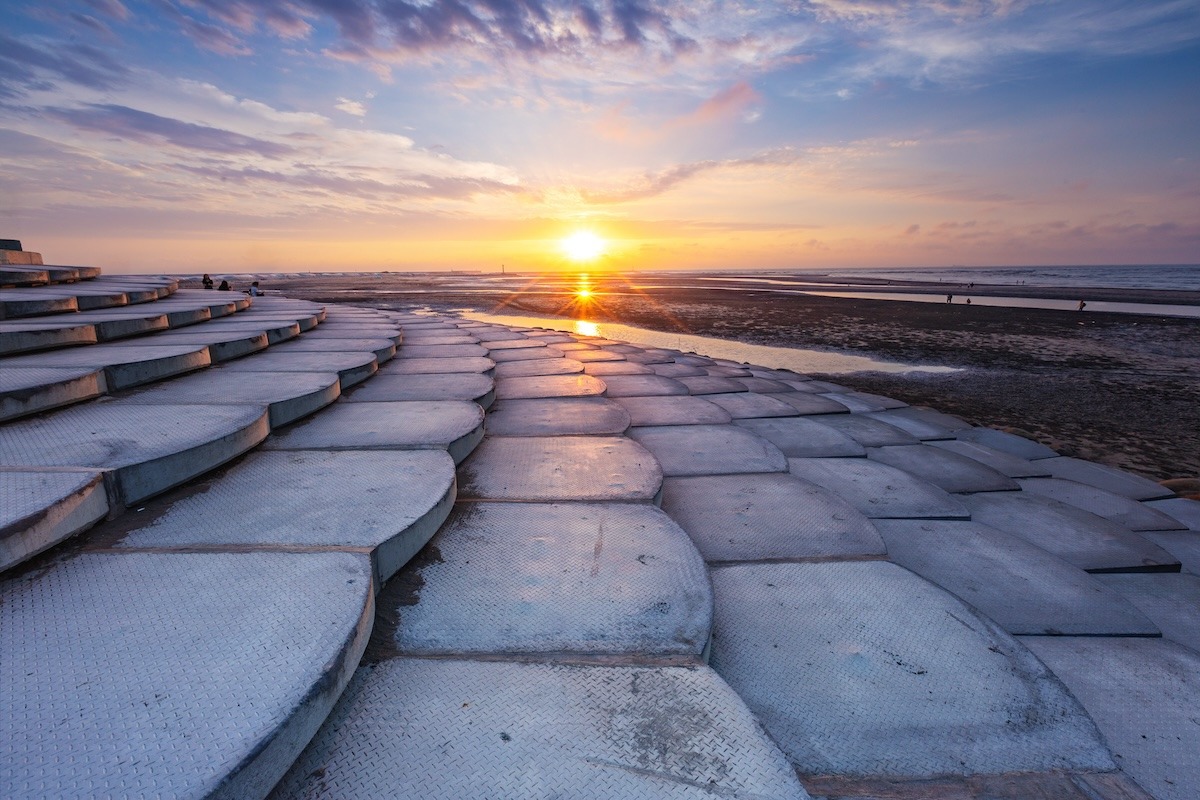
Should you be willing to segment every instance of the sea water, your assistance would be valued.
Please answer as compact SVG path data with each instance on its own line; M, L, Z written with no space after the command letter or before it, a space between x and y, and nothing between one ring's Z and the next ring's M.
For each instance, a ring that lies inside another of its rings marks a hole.
M1034 266L1030 267L991 267L969 268L963 267L896 269L851 269L829 271L825 274L842 278L863 278L914 281L930 281L954 284L1028 285L1073 288L1115 288L1200 291L1200 265L1177 265Z

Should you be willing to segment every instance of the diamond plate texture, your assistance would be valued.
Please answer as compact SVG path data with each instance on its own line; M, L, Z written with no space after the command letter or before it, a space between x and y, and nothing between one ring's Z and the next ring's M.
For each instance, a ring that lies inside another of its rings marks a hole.
M346 397L347 402L409 401L416 400L435 401L454 400L479 402L490 396L494 390L493 379L480 373L446 373L427 375L379 375L357 388Z
M1036 462L981 444L961 439L929 441L926 444L974 459L1009 477L1015 478L1030 477L1047 477L1051 474L1045 467Z
M771 397L792 407L801 415L833 415L846 414L848 410L845 405L829 397L813 393L795 391L772 394Z
M503 436L595 435L614 435L623 433L630 425L630 415L620 404L602 397L584 397L578 398L526 399L502 400L489 410L486 421L488 434Z
M716 405L698 397L682 396L648 396L646 397L621 397L613 399L629 412L632 425L645 426L707 424L728 424L732 419L727 411Z
M842 432L811 420L799 418L739 419L736 424L753 432L775 445L787 457L856 457L865 455L866 451L858 442Z
M542 359L526 361L506 362L496 365L495 376L501 378L579 374L583 373L584 369L583 363L569 358L559 358L555 359Z
M628 435L646 447L662 465L664 476L704 475L767 472L783 472L787 470L787 460L774 445L749 431L733 425L688 425L684 426L660 426L631 428Z
M584 504L462 503L429 546L438 554L409 566L398 579L404 583L397 600L394 646L402 653L417 654L480 652L663 655L700 655L710 634L712 598L705 566L685 533L664 513L650 504ZM387 613L386 599L381 599L381 610Z
M688 395L687 387L678 380L651 374L642 375L634 374L613 374L604 376L604 381L607 386L607 396L612 397L646 396L663 395Z
M496 396L497 400L597 396L605 393L605 381L588 375L567 374L565 375L553 375L498 378L496 382Z
M889 518L965 519L971 516L961 502L932 484L895 467L861 458L806 458L788 460L789 470L793 475L821 486L841 497L871 519Z
M921 444L882 447L869 449L867 454L870 459L910 473L948 492L1014 491L1021 488L1019 484L995 470L973 459L942 449Z
M535 797L586 800L708 800L713 797L801 800L808 797L783 758L733 692L706 667L607 667L398 658L360 670L325 727L271 796L277 800L311 796L350 798L402 797L507 800Z
M861 414L832 414L813 421L819 424L828 426L844 433L866 447L876 447L894 445L916 444L921 443L919 439L897 428Z
M105 516L109 509L101 474L93 471L41 471L0 468L0 570L5 569L87 528Z
M878 561L810 564L762 564L727 566L712 571L716 604L712 666L738 691L801 773L910 776L1112 768L1111 758L1083 709L1023 646L953 596L894 564Z
M333 372L260 372L241 373L236 379L236 387L231 386L230 378L215 371L204 371L140 389L126 395L121 402L131 404L165 404L183 403L268 405L272 428L281 427L327 406L340 396L339 376Z
M1172 530L1182 530L1187 528L1173 517L1151 507L1145 503L1089 485L1058 478L1034 478L1018 481L1022 490L1061 502L1103 517L1135 531Z
M264 793L310 734L313 711L321 716L339 693L345 651L362 647L372 609L370 568L365 557L338 553L312 554L245 553L241 554L83 554L0 584L0 653L4 659L0 688L0 797L207 797L232 775L236 786L239 774Z
M663 473L654 457L637 443L625 437L583 436L537 437L494 437L488 436L462 466L460 477L460 497L478 499L548 501L559 500L650 500L656 497L661 486Z
M800 413L795 407L771 396L746 391L739 393L715 394L705 394L705 399L724 408L735 419L779 417L795 417Z
M436 374L443 373L490 373L496 365L492 359L480 357L467 357L465 358L419 358L393 359L379 371L381 375Z
M1044 465L1055 478L1070 480L1089 485L1136 500L1151 500L1175 497L1175 492L1149 479L1109 466L1067 457L1061 456L1044 460Z

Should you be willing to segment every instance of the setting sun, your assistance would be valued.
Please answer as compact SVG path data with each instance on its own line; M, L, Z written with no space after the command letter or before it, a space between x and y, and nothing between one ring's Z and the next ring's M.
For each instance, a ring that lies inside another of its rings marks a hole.
M561 240L560 245L564 253L569 259L579 262L593 261L603 254L605 249L605 241L594 232L583 230L575 232Z

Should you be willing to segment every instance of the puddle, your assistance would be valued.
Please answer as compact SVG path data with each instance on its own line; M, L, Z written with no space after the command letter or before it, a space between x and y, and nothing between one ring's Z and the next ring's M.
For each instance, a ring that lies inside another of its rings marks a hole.
M756 345L703 336L661 332L617 323L584 321L550 316L491 314L461 308L457 313L465 319L514 326L539 327L663 348L672 349L769 368L787 369L802 373L845 374L861 372L912 373L955 373L963 370L953 367L920 365L878 360L863 356L828 351Z

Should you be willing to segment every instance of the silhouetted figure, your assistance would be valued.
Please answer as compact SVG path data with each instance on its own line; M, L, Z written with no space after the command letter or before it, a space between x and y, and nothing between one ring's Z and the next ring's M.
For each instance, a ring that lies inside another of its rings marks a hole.
M948 304L952 303L953 299L953 295L951 294L947 294L946 299L946 303Z
M208 290L212 290L214 287L214 283L212 279L209 274L205 273L202 278L202 285L204 289Z
M1081 312L1085 309L1086 305L1085 301L1081 299L1078 304L1077 311Z
M966 305L970 305L972 304L972 300L969 298L967 298L966 301Z
M256 296L261 296L262 292L259 287L259 281L253 281L247 291L248 294L253 297Z
M222 280L218 288L219 291L230 291L231 287L228 280Z

